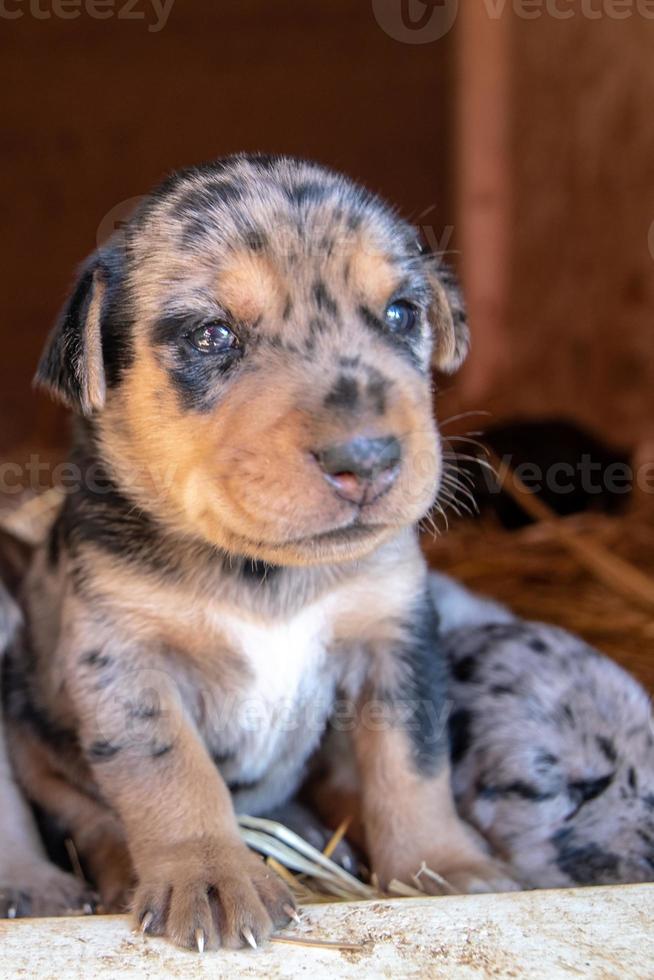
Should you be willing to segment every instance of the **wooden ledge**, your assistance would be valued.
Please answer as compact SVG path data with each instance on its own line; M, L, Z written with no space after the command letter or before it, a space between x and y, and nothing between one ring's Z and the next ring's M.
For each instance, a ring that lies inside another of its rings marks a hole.
M608 980L651 980L654 973L654 884L617 887L444 898L409 899L307 906L302 912L302 924L288 929L285 937L354 945L357 949L326 948L276 943L256 951L221 951L200 955L177 950L165 941L133 935L125 916L0 921L0 978L11 977L94 980L101 978L212 977L310 978L416 977L443 978L513 977L559 978L580 977Z

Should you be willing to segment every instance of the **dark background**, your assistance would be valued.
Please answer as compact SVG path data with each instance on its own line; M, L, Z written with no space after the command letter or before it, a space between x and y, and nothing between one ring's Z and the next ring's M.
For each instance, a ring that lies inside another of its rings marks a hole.
M651 439L654 402L652 222L654 218L654 22L635 13L625 19L583 17L523 19L509 1L502 17L491 16L495 5L476 0L460 7L451 29L433 43L410 43L379 26L371 0L176 0L166 26L156 34L147 28L155 22L148 0L138 0L135 11L147 13L145 21L117 17L125 0L116 0L113 16L98 21L86 13L68 21L57 16L49 0L39 2L53 16L40 20L22 0L5 0L4 10L22 12L15 20L0 15L1 154L0 452L7 458L66 444L65 416L42 396L30 393L30 381L42 343L79 262L95 247L99 233L123 214L122 203L143 193L173 168L238 150L282 151L313 157L346 171L391 199L450 251L468 293L475 345L470 364L448 387L440 412L488 408L497 415L566 413L629 446Z

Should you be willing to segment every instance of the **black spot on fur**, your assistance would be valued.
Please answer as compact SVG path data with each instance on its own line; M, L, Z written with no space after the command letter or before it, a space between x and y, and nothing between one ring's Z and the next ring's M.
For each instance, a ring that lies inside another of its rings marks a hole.
M121 750L121 746L116 745L111 743L106 740L99 740L92 743L87 750L87 755L90 760L96 762L107 761L115 757Z
M573 828L564 828L556 833L551 839L551 843L555 848L557 853L556 862L560 870L575 882L581 885L588 885L613 882L619 878L619 858L616 854L605 851L598 845L594 843L577 843Z
M384 414L386 410L386 400L387 392L391 382L373 369L369 369L369 380L366 389L366 394L368 398L372 403L376 414L380 416Z
M318 316L314 316L309 319L308 325L309 333L311 337L321 336L328 332L329 328L327 321L323 318Z
M534 652L541 654L547 653L549 649L547 644L541 639L536 638L529 641L528 645L530 649Z
M293 302L290 296L291 295L287 295L285 301L284 310L283 308L282 318L284 322L288 321L293 311Z
M472 727L473 717L471 712L467 709L463 708L459 708L450 715L448 726L449 730L450 750L451 759L453 763L459 762L467 752L470 746L472 738Z
M285 188L285 192L288 199L292 204L301 207L306 205L317 204L324 200L328 192L324 184L318 181L308 181L308 180L296 184L289 188Z
M570 705L565 704L567 705L563 705L562 711L564 716L571 728L576 728L576 720L574 714Z
M150 752L151 758L156 759L161 758L170 753L173 747L172 743L168 744L153 746Z
M84 654L80 659L80 664L89 666L100 669L105 667L111 663L111 656L104 654L100 651L94 650Z
M360 360L359 356L347 357L349 356L340 356L338 362L340 367L349 368L355 368L359 366Z
M323 401L326 408L340 408L348 410L352 410L356 408L359 402L359 386L356 379L347 375L340 375L336 382Z
M245 242L249 249L255 252L262 252L268 247L268 239L263 231L254 229L245 234Z
M193 186L182 195L176 205L181 214L193 214L207 210L217 205L228 204L241 200L243 195L242 186L226 178L210 181L197 186Z
M603 736L596 736L596 743L601 751L609 762L614 763L617 758L617 752L614 744L612 740Z
M141 720L151 720L160 717L161 713L161 708L158 703L144 701L136 704L128 704L127 708L127 712L130 718Z
M233 794L254 789L260 784L260 780L254 780L252 781L246 781L242 782L238 781L229 781L227 785L231 793Z
M335 299L329 292L325 284L321 279L314 283L312 290L313 299L319 311L327 313L330 317L337 317L340 313Z
M628 784L631 790L635 792L637 789L637 777L635 769L631 766L628 771Z
M473 679L477 664L476 658L472 655L468 655L455 662L452 667L452 675L457 681L464 682L468 682Z
M516 796L522 799L532 802L543 802L551 799L557 794L550 792L542 791L537 787L525 782L521 780L516 780L510 783L502 785L487 785L480 783L477 788L480 797L490 799L501 798L509 796Z
M515 688L508 685L493 685L490 689L490 693L496 696L512 695L516 694Z
M234 757L234 752L222 752L224 751L210 749L211 758L217 768L219 768L224 765Z
M439 637L439 619L429 594L425 592L406 623L406 638L397 653L402 663L402 682L398 688L379 692L382 699L397 710L410 737L415 765L418 771L426 775L433 774L442 764L446 748L446 737L442 727L442 717L448 684L448 672Z
M614 777L613 772L603 777L590 780L579 780L568 783L568 791L571 798L579 808L586 803L596 798L606 791L613 781Z
M541 772L549 770L553 766L557 765L560 762L559 757L545 750L539 750L536 755L534 761L537 770Z
M261 560L246 558L235 562L229 557L224 563L225 571L240 576L244 582L260 586L276 578L281 571L280 567Z
M212 228L213 220L208 214L217 207L224 206L242 199L242 187L228 180L215 180L198 187L193 187L182 195L177 205L182 220L180 241L183 246L192 246L203 240Z

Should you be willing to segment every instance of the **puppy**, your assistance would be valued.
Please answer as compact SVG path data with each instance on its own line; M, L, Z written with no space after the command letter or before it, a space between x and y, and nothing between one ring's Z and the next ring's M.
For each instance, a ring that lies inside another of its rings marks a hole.
M16 767L28 796L55 814L68 830L107 907L118 907L135 884L131 908L140 928L191 948L256 944L287 922L294 909L288 889L240 840L234 812L261 813L291 798L329 722L346 727L358 765L367 850L380 882L411 878L424 861L461 891L510 887L503 870L481 852L455 814L441 710L447 675L415 526L438 494L441 471L440 441L432 414L431 366L450 372L462 362L468 343L463 307L450 275L420 248L415 232L373 195L317 165L282 157L238 156L176 174L151 195L114 241L89 258L45 350L36 379L79 413L70 467L80 478L27 576L24 596L28 626L8 702Z
M502 607L472 595L445 576L433 575L429 578L443 629L443 647L450 665L453 708L450 718L454 789L460 813L488 839L524 887L559 887L654 881L654 726L650 699L638 683L617 665L573 635L557 627L521 620Z
M61 871L47 860L31 813L20 792L10 765L4 735L2 702L0 698L0 842L0 917L13 917L29 914L44 916L91 910L91 896L86 887L71 875ZM29 547L0 529L0 673L5 653L20 633L22 618L14 594L28 558Z

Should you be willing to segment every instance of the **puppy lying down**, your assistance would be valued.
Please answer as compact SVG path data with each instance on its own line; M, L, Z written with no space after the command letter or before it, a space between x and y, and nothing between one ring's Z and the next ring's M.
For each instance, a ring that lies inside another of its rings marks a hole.
M521 620L499 605L472 595L444 575L431 575L431 589L441 620L444 650L449 662L452 710L449 718L454 790L460 814L476 828L505 859L523 888L654 881L654 722L650 700L639 684L616 664L562 628Z

